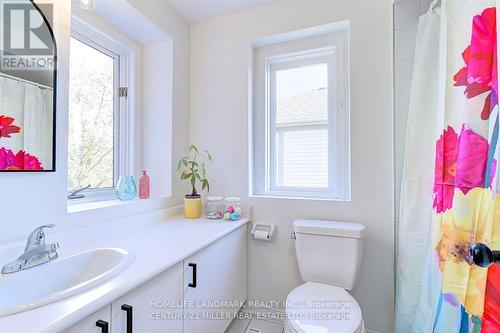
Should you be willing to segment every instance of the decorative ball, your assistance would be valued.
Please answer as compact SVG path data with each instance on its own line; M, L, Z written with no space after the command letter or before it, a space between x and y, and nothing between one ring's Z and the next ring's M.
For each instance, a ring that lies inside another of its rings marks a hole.
M239 218L239 214L237 212L233 212L231 215L231 220L238 220Z
M217 210L216 215L218 218L222 218L224 214L222 210Z
M228 212L231 214L235 212L235 210L233 206L229 206L227 209L227 213Z
M242 211L241 207L236 207L235 212L239 214L237 215L241 215Z
M231 213L227 212L224 214L224 219L228 220L231 219Z

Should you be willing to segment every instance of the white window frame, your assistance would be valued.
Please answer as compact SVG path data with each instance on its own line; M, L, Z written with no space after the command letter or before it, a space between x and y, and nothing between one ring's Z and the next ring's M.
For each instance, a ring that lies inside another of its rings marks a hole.
M109 31L105 32L97 29L78 17L73 15L71 37L80 41L113 58L114 60L114 97L113 142L114 146L113 157L113 188L91 188L80 192L85 195L85 199L76 199L68 200L68 204L76 204L85 201L100 201L116 199L115 189L119 176L134 174L134 155L135 151L134 134L135 125L134 108L135 92L132 80L132 74L135 69L134 60L134 48L123 43L119 42L119 38L114 38ZM119 97L119 87L127 87L128 91L126 97ZM72 192L75 189L68 189L68 194Z
M332 26L334 31L328 34L312 35L305 39L302 33L294 34L301 37L296 39L281 36L268 38L254 50L253 71L251 82L253 88L252 92L250 126L251 144L250 153L250 197L271 197L350 201L350 177L349 80L348 22L341 22ZM328 63L328 137L328 147L329 155L328 160L329 176L328 187L323 188L282 186L276 186L276 144L275 135L277 131L275 120L275 91L273 90L275 78L273 73L277 70L315 64ZM265 129L261 130L261 121L257 113L264 112ZM266 136L262 142L258 137L262 135ZM268 43L274 39L277 43ZM286 39L279 42L279 38Z
M315 50L298 53L276 56L267 58L266 63L266 82L269 83L266 89L266 112L268 119L268 140L266 145L268 148L267 183L268 193L294 193L298 192L315 193L331 193L334 191L333 166L334 159L332 145L334 142L332 133L334 132L333 124L334 110L331 101L336 99L336 95L331 88L333 83L333 74L335 71L334 65L335 53L335 48L324 48L326 49ZM307 66L316 65L318 64L327 64L328 88L328 122L321 124L305 124L295 125L292 127L303 129L316 127L327 128L329 137L328 144L328 186L324 188L284 186L277 185L277 180L280 173L279 169L280 163L278 163L280 153L282 150L277 147L276 134L281 135L284 131L291 130L291 126L277 128L276 123L277 105L275 96L276 92L276 72L282 70Z

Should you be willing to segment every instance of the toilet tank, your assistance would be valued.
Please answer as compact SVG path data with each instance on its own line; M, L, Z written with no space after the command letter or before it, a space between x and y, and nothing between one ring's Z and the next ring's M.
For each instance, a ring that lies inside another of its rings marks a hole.
M357 282L361 266L363 253L363 241L366 231L366 227L362 224L331 221L299 219L294 221L294 231L296 239L295 244L296 255L302 279L306 282L314 282L323 283L343 288L347 290L353 289Z

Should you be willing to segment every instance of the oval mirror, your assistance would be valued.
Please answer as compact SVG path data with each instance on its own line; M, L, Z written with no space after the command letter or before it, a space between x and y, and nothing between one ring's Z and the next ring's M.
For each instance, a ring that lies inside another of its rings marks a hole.
M57 51L54 35L51 27L53 15L52 4L36 4L32 1L25 0L17 1L0 0L0 18L2 25L0 43L0 172L40 172L55 171L55 142L56 88L56 59Z

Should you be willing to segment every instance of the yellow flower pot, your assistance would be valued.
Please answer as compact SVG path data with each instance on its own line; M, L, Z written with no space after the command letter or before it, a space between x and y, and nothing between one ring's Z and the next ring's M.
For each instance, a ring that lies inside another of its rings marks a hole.
M190 196L186 196L184 199L184 203L185 217L189 219L193 219L200 218L201 214L201 196L194 197Z

